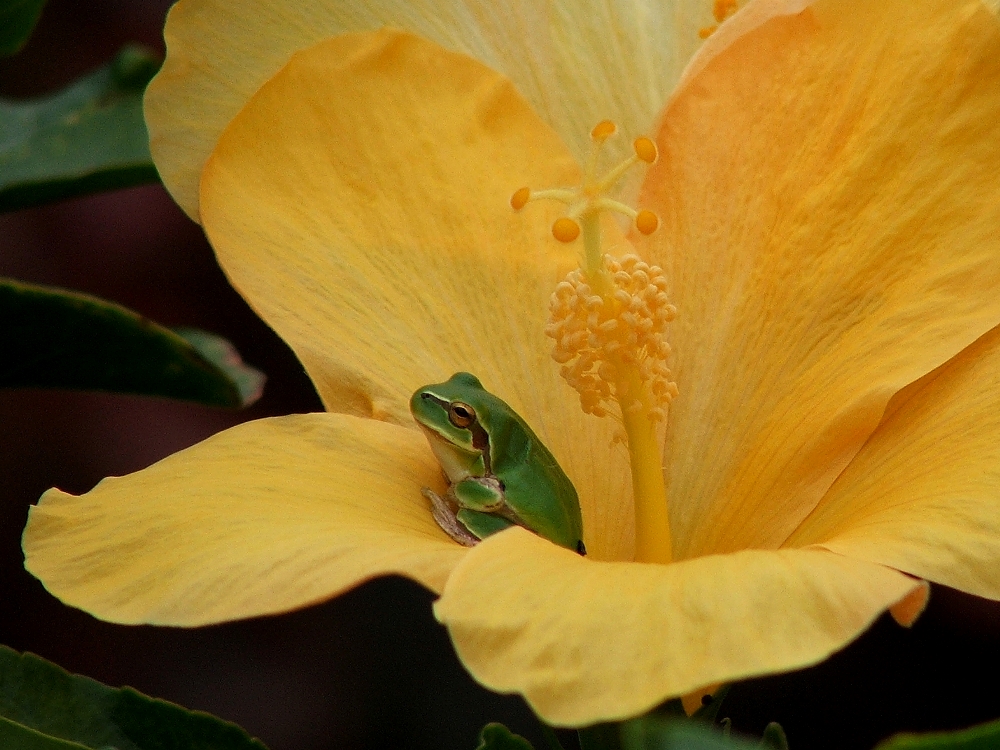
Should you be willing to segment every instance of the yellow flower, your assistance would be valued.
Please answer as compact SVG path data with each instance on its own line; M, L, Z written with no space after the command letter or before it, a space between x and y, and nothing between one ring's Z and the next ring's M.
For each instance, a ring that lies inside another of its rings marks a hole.
M578 261L573 248L551 239L556 208L537 203L515 215L507 200L520 187L578 183L579 134L608 115L639 136L667 94L657 75L669 67L658 16L640 3L612 5L636 23L575 12L577 6L525 2L509 14L462 2L438 17L430 4L401 4L384 13L346 3L202 3L187 1L171 13L168 62L147 103L158 163L175 197L203 225L232 283L298 353L329 412L247 422L128 477L107 479L79 498L51 489L31 513L24 541L28 568L61 600L117 622L196 625L302 607L384 573L406 574L442 595L434 607L470 672L490 689L521 692L549 722L569 726L628 716L706 685L816 663L851 640L887 609L911 623L927 599L923 578L996 600L1000 593L1000 179L995 133L1000 107L1000 23L976 0L756 0L721 24L693 59L654 131L661 156L639 191L640 204L657 212L662 228L648 238L603 228L612 245L634 249L665 270L678 314L669 334L678 396L670 406L662 464L673 550L670 564L636 563L628 452L612 445L615 422L585 415L552 361L544 332L549 294ZM420 487L443 490L439 469L406 407L414 388L469 369L534 427L580 491L587 559L514 527L466 551L436 527ZM387 17L449 46L394 30L330 33L376 26ZM678 24L696 39L711 17ZM455 50L466 50L507 73L518 87L484 64Z

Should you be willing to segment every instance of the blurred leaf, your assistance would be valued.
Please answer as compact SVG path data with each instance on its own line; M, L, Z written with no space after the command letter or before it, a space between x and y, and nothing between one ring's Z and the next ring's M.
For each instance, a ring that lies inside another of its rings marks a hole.
M1000 719L963 730L914 734L908 733L895 735L876 746L876 750L1000 750Z
M19 51L27 41L39 19L46 0L0 0L0 56L10 56Z
M157 181L158 177L149 152L148 137L142 113L142 96L146 85L158 69L159 61L152 53L137 46L127 46L108 64L55 94L27 101L0 100L0 211L8 211L79 195Z
M622 746L621 737L622 731L619 724L608 722L578 729L578 739L581 750L621 750Z
M770 750L789 750L787 738L782 726L776 722L770 722L765 728L761 741L761 747Z
M531 743L524 738L509 731L504 725L497 723L491 723L484 726L480 734L480 743L475 750L533 750Z
M621 725L621 745L624 750L759 750L759 744L742 737L724 735L721 731L703 722L680 719L666 718L650 715L625 722Z
M730 685L722 685L710 696L710 700L706 703L704 698L701 706L692 714L691 718L713 724L716 722L723 703L730 689Z
M70 674L58 666L31 654L22 654L0 645L0 746L7 750L69 750L114 748L118 750L266 750L265 746L237 726L205 713L188 710L165 701L150 698L130 688L113 689L88 678Z
M243 364L234 347L222 337L187 328L175 333L117 304L79 293L0 279L0 387L42 387L129 393L187 400L215 406L239 407L248 405L260 397L265 377L260 371Z
M6 750L87 750L84 745L64 740L60 740L0 717L0 746Z

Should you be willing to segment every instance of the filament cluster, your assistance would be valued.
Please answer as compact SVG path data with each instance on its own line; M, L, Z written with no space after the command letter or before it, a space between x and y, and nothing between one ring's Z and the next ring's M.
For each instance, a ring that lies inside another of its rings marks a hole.
M617 258L604 253L601 276L607 291L596 292L581 269L572 270L550 297L550 316L544 332L556 342L551 356L560 364L563 378L580 393L582 410L599 417L607 416L614 400L623 412L646 410L652 421L665 421L667 407L678 391L666 363L671 350L665 338L667 326L675 318L676 308L668 302L666 278L661 268L647 264L633 253Z

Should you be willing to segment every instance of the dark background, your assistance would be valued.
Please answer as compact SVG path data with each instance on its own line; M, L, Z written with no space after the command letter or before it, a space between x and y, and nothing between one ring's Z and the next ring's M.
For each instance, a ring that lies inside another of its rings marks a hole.
M496 719L541 743L533 716L518 698L494 696L476 685L465 673L430 610L432 595L415 584L396 578L373 582L322 606L287 615L192 630L109 625L60 604L23 570L19 539L29 505L52 485L74 493L85 492L104 476L132 472L238 422L273 415L321 410L319 399L294 356L227 285L198 226L188 220L159 186L121 191L0 216L0 275L80 290L119 302L169 326L198 326L230 338L248 361L270 376L263 399L248 410L236 412L146 398L34 390L0 392L0 642L41 655L66 667L113 685L124 685L235 721L276 750L306 750L396 747L473 749L481 724ZM935 586L929 609L910 631L885 618L857 642L817 668L736 685L722 710L740 730L759 734L770 719L784 724L793 750L865 750L894 731L961 727L1000 716L1000 694L994 681L1000 666L1000 605ZM122 44L135 40L161 51L166 0L51 0L26 51L0 63L0 96L15 98L55 90L109 59Z

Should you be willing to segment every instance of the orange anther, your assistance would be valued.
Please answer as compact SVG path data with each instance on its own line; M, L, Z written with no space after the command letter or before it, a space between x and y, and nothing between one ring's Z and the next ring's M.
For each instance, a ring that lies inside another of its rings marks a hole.
M698 34L699 38L706 39L712 35L716 31L718 27L714 25L713 26L705 27L699 29Z
M521 187L513 193L510 199L510 206L516 211L521 210L527 203L530 197L530 189L527 187Z
M646 137L640 137L635 140L633 145L636 156L645 163L652 164L657 160L658 153L657 148L653 141Z
M737 0L714 0L713 7L713 14L716 20L721 23L736 12L738 9L738 4Z
M556 220L552 226L552 234L559 242L568 243L574 241L579 235L581 230L577 222L567 217L563 217Z
M604 120L599 123L592 129L591 136L595 141L603 141L614 134L617 130L615 123L609 120Z
M654 212L647 210L642 210L638 212L635 220L635 224L638 231L645 235L653 233L659 227L659 220Z

